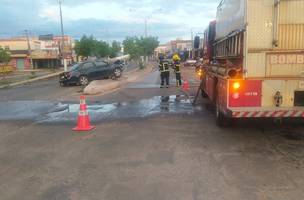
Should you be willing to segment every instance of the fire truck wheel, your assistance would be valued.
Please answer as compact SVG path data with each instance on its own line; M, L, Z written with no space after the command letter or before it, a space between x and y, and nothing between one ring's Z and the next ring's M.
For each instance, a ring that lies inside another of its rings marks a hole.
M228 127L232 125L232 119L226 116L220 111L219 106L216 106L216 124L220 127Z

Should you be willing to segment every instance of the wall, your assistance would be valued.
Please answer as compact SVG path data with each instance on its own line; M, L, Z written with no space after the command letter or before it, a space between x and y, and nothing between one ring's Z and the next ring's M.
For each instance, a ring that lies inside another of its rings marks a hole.
M0 40L0 45L3 49L5 46L9 46L9 50L28 50L28 45L26 40L21 39L17 39L15 40ZM31 49L34 50L40 49L40 42L38 41L31 40L30 43Z

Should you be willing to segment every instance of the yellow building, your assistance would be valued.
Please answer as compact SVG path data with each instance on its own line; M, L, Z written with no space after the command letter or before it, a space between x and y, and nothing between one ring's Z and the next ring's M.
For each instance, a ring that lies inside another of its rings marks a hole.
M22 38L17 38L19 39L0 39L0 48L2 48L10 52L11 54L11 61L9 64L13 66L14 69L23 70L27 70L31 68L28 44L27 40ZM29 41L32 50L36 50L35 49L40 47L40 45L39 41L31 40Z
M26 39L24 38L19 38L15 39L0 39L0 48L2 47L3 49L10 50L28 50L28 43ZM29 42L31 50L39 50L41 45L40 41L35 39L29 39Z

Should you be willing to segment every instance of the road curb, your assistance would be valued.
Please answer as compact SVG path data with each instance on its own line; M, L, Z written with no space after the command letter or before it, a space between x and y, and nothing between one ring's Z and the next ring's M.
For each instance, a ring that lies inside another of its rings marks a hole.
M39 77L31 79L18 82L5 85L1 86L0 85L0 89L2 89L16 86L23 85L25 84L34 82L47 79L55 77L62 73L64 71L62 71L54 73Z

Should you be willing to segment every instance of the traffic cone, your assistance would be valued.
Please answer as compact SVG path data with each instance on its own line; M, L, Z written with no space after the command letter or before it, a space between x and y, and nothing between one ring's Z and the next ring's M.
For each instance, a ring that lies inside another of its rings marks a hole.
M190 88L188 80L184 80L182 86L182 87L184 91L188 91Z
M89 115L87 110L86 99L85 101L85 96L81 96L80 99L80 108L78 116L78 120L77 127L74 128L73 131L89 131L95 128L95 126L91 126L90 121Z

